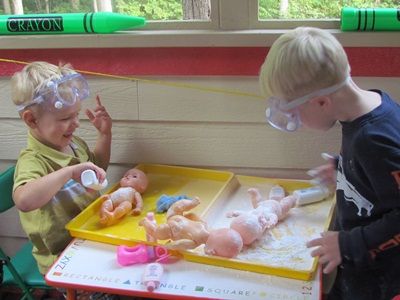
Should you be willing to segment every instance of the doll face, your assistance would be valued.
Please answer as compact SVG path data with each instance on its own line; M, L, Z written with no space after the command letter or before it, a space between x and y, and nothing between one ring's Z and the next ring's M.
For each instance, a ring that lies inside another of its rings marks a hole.
M133 188L140 193L143 193L146 189L148 185L148 179L145 173L138 169L131 169L126 172L124 176L120 181L120 186L123 187L131 187Z

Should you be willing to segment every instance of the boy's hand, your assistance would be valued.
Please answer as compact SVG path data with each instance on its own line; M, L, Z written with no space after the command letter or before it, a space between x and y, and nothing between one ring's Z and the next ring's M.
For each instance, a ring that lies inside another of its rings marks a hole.
M79 164L71 166L70 167L72 172L71 177L74 180L81 183L81 173L86 170L90 169L94 171L95 171L97 178L99 181L99 183L101 183L105 180L106 176L106 172L101 168L90 162L87 162Z
M334 191L336 187L336 161L334 157L326 153L322 153L321 155L328 163L315 168L308 171L307 174L313 177L312 182L314 184L318 185L322 185L326 187L331 191Z
M101 134L107 135L112 133L111 132L112 124L112 120L107 111L105 107L101 104L100 98L97 94L96 98L96 102L97 104L94 110L95 111L92 111L88 109L86 110L86 114L88 117L90 121L99 132Z
M314 257L319 256L319 264L325 265L323 269L323 273L327 274L331 272L339 265L340 265L342 260L339 245L339 233L335 231L329 231L327 232L321 233L321 238L317 238L310 241L306 244L307 248L314 247L318 247L311 252L311 256Z

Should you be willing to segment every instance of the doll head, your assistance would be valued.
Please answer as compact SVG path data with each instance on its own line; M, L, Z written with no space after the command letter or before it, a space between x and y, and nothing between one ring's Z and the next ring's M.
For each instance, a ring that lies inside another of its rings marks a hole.
M243 240L243 245L248 245L252 243L259 238L260 238L263 232L263 229L259 221L257 216L254 214L246 213L238 216L233 219L230 225L230 228L238 232Z
M214 230L210 231L208 238L206 242L204 250L206 254L230 258L236 257L240 252L243 246L243 242L241 237L239 233L232 229L228 228L221 228Z
M148 183L148 179L145 173L139 169L133 168L129 170L128 170L121 179L120 182L120 186L123 187L131 187L133 188L140 193L142 193L147 189Z

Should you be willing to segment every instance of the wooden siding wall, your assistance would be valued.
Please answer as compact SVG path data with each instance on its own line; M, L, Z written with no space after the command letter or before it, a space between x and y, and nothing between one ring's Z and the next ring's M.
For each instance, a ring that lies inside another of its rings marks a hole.
M338 126L327 132L300 131L295 134L282 133L265 124L265 101L255 98L205 91L197 89L161 85L157 83L97 77L88 77L91 90L91 99L85 102L84 107L94 107L94 95L99 94L113 119L113 135L111 164L108 171L109 182L116 182L125 170L139 163L154 163L230 170L238 174L244 174L269 177L306 178L305 171L322 163L320 152L338 152L340 143L340 127ZM0 82L0 171L15 163L20 150L25 147L27 130L24 123L20 120L10 99L9 77L1 77ZM203 87L243 91L258 94L258 78L254 76L192 76L190 77L163 77L146 79L174 82L185 85L189 84ZM26 238L20 226L17 212L13 209L0 217L0 244L11 255ZM383 88L400 100L399 78L357 77L353 79L364 88ZM77 134L86 140L90 146L95 144L96 132L82 112L82 120Z

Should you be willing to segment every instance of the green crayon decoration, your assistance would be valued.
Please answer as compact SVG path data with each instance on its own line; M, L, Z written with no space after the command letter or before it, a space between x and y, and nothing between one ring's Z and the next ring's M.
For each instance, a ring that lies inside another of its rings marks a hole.
M90 13L76 13L54 14L37 14L15 15L0 15L0 35L10 35L55 34L83 34L87 33L92 34L103 34L112 33L119 30L127 30L132 28L144 26L147 21L141 17L131 16L109 12L94 12Z
M400 9L394 8L358 8L344 7L341 11L341 30L344 31L396 31L400 30Z

